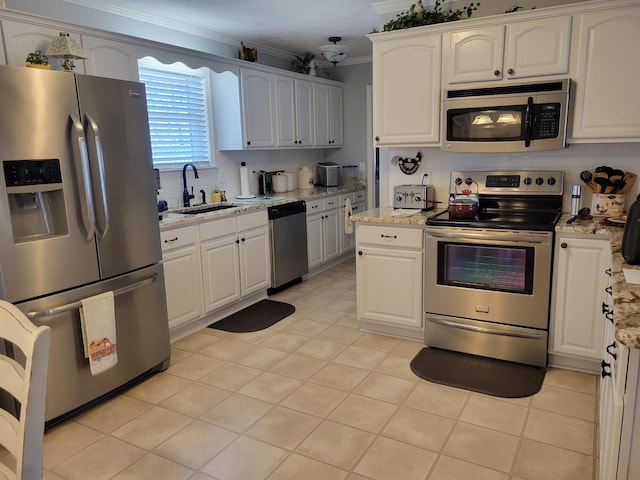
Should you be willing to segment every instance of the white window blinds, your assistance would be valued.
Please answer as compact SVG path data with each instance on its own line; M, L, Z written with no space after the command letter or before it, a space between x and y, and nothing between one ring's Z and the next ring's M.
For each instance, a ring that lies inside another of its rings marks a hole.
M208 75L205 69L193 70L181 65L165 65L152 59L146 58L139 61L139 80L145 84L149 119L153 161L156 165L191 162L211 162L210 133L207 103L208 95Z

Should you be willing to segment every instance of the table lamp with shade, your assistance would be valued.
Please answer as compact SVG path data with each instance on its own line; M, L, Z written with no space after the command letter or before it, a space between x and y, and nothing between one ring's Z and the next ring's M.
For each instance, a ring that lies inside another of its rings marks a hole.
M60 57L62 60L61 64L65 71L72 72L75 67L74 59L84 59L88 58L79 42L70 37L68 33L60 32L60 36L53 39L46 53L47 56L52 57Z

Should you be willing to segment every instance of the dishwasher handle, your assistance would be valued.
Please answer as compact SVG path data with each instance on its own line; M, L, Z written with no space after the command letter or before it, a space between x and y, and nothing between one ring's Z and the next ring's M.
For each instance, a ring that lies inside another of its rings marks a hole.
M291 202L280 205L268 207L268 218L271 220L284 217L301 213L306 213L306 205L305 201L301 200L299 201Z

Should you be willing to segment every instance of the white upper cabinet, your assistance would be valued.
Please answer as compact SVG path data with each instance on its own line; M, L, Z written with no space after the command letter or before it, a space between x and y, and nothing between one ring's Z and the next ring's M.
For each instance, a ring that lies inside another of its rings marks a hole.
M640 142L640 117L636 108L640 103L640 89L637 82L640 77L640 4L623 8L612 8L575 15L576 32L574 36L575 77L574 105L573 120L569 134L571 142Z
M4 41L6 52L6 61L7 65L20 66L25 66L27 54L36 50L40 50L46 52L52 40L60 35L60 28L48 27L34 24L8 20L2 20L2 34ZM63 70L60 59L53 57L48 59L53 70ZM85 73L85 66L83 60L75 60L76 69L75 73ZM80 35L74 33L70 33L70 37L81 43Z
M313 101L313 82L280 75L276 75L277 128L277 147L313 147L314 106Z
M440 140L440 95L441 35L385 34L370 36L373 46L374 137L377 146L401 146L439 144Z
M511 23L507 25L496 25L470 30L444 33L445 63L445 82L450 84L506 80L540 76L565 75L569 72L569 56L571 25L571 16L566 15Z
M275 74L242 68L240 71L241 95L244 141L246 148L255 148L274 147L276 143L276 101Z
M83 34L82 39L83 47L88 58L85 61L86 69L86 73L92 75L131 81L138 81L138 59L150 54L149 51L135 45L84 35Z
M323 83L314 83L313 89L315 112L315 146L325 146L335 147L343 145L343 136L342 87Z

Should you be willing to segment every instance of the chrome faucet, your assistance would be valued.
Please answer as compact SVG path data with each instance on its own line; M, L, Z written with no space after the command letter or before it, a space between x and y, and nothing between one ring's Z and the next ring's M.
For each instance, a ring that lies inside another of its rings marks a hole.
M194 198L193 189L193 185L191 188L191 194L187 188L186 171L189 166L193 169L196 180L199 177L197 169L191 162L184 164L182 173L183 181L183 207L190 207L190 200Z

